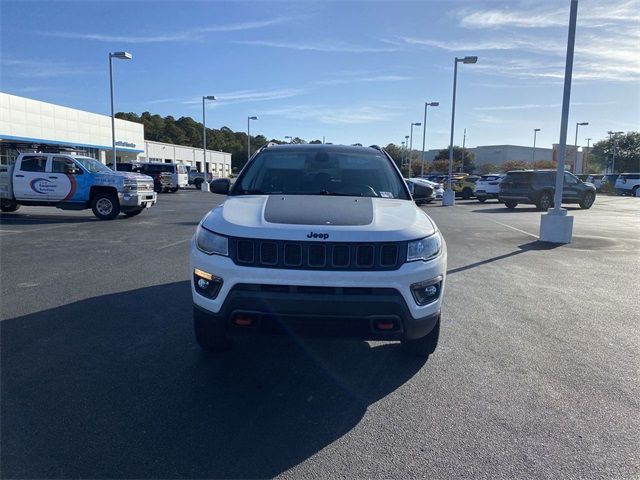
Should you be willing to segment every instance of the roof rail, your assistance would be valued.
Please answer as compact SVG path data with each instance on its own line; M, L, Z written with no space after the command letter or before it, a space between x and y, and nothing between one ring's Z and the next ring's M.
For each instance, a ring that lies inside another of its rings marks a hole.
M370 145L369 148L372 148L380 151L383 149L380 146L376 145Z

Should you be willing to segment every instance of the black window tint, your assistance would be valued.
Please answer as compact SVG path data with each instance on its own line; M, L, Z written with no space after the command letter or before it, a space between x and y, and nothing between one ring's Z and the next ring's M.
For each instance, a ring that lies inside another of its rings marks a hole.
M62 157L54 157L52 164L52 173L68 173L81 174L82 172L80 168L70 159Z
M21 165L21 171L34 172L45 172L47 157L45 156L24 156Z

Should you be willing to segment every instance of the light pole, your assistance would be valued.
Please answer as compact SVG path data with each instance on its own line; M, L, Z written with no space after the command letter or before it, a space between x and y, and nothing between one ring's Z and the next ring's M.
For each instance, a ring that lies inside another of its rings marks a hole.
M415 126L419 126L423 125L419 122L415 122L417 123L411 123L410 136L410 144L408 158L408 167L409 171L408 175L411 176L411 158L412 148L413 128Z
M587 142L586 155L584 156L583 163L583 172L581 173L588 173L588 158L590 146L590 142L592 138L586 138Z
M425 102L424 112L423 129L422 155L421 156L421 177L424 177L424 164L425 146L426 136L427 114L427 106L435 107L439 106L439 102Z
M404 175L403 171L405 162L405 142L403 141L401 141L401 162L400 169L403 175Z
M403 168L406 168L406 164L409 156L408 146L409 148L409 140L410 136L408 135L407 135L403 138L405 138L405 143L404 141L405 149L405 155L403 164Z
M463 136L462 155L462 159L461 163L460 172L458 173L462 173L464 169L465 150L466 144L466 127L464 130Z
M284 140L289 139L289 143L293 142L292 141L292 137L290 136L285 136L284 138L286 139Z
M576 123L575 144L574 146L575 150L574 171L573 173L578 173L577 165L578 163L578 147L577 143L578 139L578 130L579 126L585 126L590 124L587 122L578 122Z
M451 127L449 151L449 158L448 173L447 190L444 192L442 206L451 206L455 205L455 193L452 188L453 152L454 125L455 115L456 86L457 82L457 71L458 63L470 64L474 64L478 61L478 56L466 56L462 58L455 57L454 64L454 72L453 91L452 108Z
M205 104L205 100L209 100L213 101L217 100L216 96L209 95L211 96L202 96L202 103L203 111L202 109L203 117L203 162L204 160L203 167L205 172L209 174L209 166L207 162L207 157L206 153L207 149L206 145L206 121Z
M565 244L572 241L573 217L566 214L567 210L561 208L565 173L565 162L569 112L574 54L577 18L578 0L571 0L565 69L559 145L557 169L556 170L554 208L548 208L548 212L541 215L540 228L540 241Z
M613 132L615 131L610 131L606 132L610 135L610 142L612 137L611 136L613 136L613 148L612 157L611 172L609 173L615 173L615 165L616 145L617 135L624 133L623 131Z
M249 116L247 122L247 135L248 139L247 141L248 147L247 160L248 162L251 156L250 135L250 121L252 120L256 120L259 118L256 116Z
M116 151L115 128L114 98L113 79L113 74L112 59L115 58L123 60L128 60L132 59L132 54L128 52L109 52L109 66L110 88L111 113L112 135L113 170L117 171L116 160Z
M532 158L532 164L535 163L535 158L536 144L537 132L541 131L541 129L539 128L535 128L534 131L533 147Z

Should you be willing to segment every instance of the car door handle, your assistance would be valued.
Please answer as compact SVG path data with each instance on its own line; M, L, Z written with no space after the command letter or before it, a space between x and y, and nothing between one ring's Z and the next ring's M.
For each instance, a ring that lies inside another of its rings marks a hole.
M20 174L16 174L15 177L24 178L24 175Z
M56 179L59 177L55 176L50 176L47 178L52 179Z

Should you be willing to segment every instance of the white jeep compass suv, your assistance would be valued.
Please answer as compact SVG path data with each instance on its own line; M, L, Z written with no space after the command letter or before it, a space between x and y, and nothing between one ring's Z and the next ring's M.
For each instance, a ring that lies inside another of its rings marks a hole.
M190 265L196 340L205 351L217 351L227 348L229 336L247 332L275 332L345 336L373 340L400 340L411 353L425 356L434 352L438 341L441 309L446 272L446 245L434 221L413 202L430 195L429 186L416 186L413 199L396 165L387 153L379 147L353 147L329 145L282 145L263 147L248 161L232 188L226 178L211 183L213 193L229 194L226 201L208 213L200 222L191 244Z

